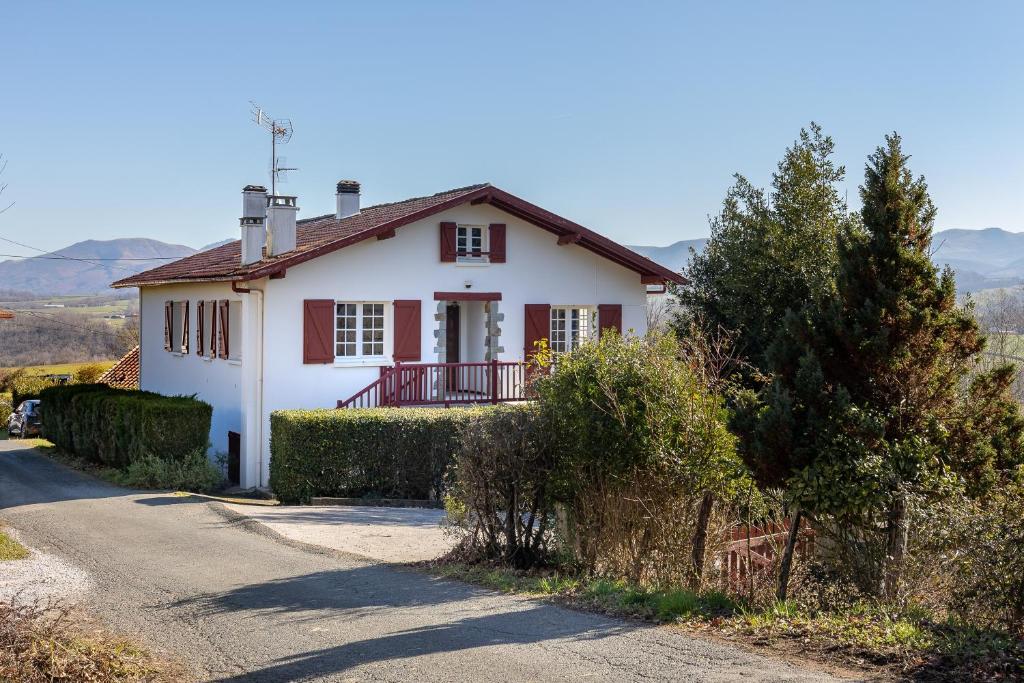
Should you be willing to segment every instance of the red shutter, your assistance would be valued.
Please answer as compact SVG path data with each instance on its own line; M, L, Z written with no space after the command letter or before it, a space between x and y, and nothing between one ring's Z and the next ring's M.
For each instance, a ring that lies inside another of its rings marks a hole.
M443 262L456 262L457 240L457 227L455 222L442 222L440 225L440 260Z
M197 304L197 354L204 357L206 352L204 341L205 341L204 336L205 301L200 300Z
M219 357L225 359L229 358L230 341L229 336L229 300L219 300L218 307L220 331L219 339L220 339Z
M393 325L394 331L394 346L393 357L395 361L421 361L421 300L395 300Z
M333 338L334 334L334 313L335 305L333 300L305 300L303 312L303 363L308 364L323 364L332 362L334 358Z
M173 315L173 302L169 301L165 301L164 316L164 349L167 351L171 351L173 343L172 341L173 337L172 327Z
M181 353L185 354L189 354L189 335L190 337L189 301L184 301L182 307L182 324L181 347Z
M506 263L506 224L489 224L489 263Z
M623 331L622 324L622 306L619 304L603 304L598 306L598 322L600 329L600 334L603 335L604 331L614 328L621 335Z
M543 339L548 339L550 335L550 304L525 304L525 313L524 354L524 359L528 359L536 352L535 343Z
M218 310L217 301L212 300L207 302L211 309L210 320L210 336L208 348L209 357L216 358L218 354Z

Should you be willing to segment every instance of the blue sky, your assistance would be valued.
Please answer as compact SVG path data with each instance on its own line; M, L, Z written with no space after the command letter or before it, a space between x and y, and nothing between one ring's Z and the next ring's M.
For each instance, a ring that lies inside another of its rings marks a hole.
M360 179L366 205L487 181L625 243L663 244L707 234L707 215L716 211L736 170L764 185L785 146L813 119L835 138L853 201L867 155L891 129L902 133L915 171L925 174L939 209L939 227L998 227L1024 231L1024 54L1018 37L1024 14L1021 3L869 2L514 2L133 2L59 3L10 1L0 4L0 151L8 158L6 199L17 204L0 217L0 235L49 249L82 239L145 236L197 246L237 233L241 186L267 180L268 141L247 117L250 98L294 124L295 136L283 152L298 171L282 189L298 196L305 217L332 211L335 180ZM1 253L32 253L3 244Z

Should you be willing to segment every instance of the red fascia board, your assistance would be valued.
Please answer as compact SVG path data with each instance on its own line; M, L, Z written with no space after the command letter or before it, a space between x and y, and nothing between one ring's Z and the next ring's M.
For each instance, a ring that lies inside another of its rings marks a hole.
M368 239L393 232L396 228L401 227L472 200L476 196L486 193L489 187L484 187L453 198L444 202L401 217L355 235L328 243L291 257L285 257L274 263L263 266L244 275L243 280L257 279L273 274L278 271L307 261Z
M434 301L498 301L502 300L502 294L499 292L480 292L458 291L450 292L434 291Z

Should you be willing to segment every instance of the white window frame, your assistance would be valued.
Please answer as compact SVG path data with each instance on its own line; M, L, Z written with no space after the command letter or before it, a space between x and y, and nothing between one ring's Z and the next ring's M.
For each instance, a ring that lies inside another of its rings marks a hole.
M334 300L334 333L333 340L335 356L335 364L339 365L358 364L382 364L386 362L390 339L390 302L370 300ZM343 343L354 343L352 342L340 342L338 338L340 316L337 308L341 305L352 305L356 306L355 323L355 335L356 355L338 355L338 346ZM366 330L365 323L367 318L376 316L367 316L363 310L365 305L377 305L381 306L380 321L381 338L379 342L372 341L364 342L363 337ZM364 353L364 345L379 343L382 351L378 354L372 353L368 354Z
M457 224L456 231L456 262L462 264L473 264L477 265L489 263L489 231L488 226L471 224ZM480 231L479 244L480 256L473 256L469 254L461 254L462 251L471 252L472 246L472 239L474 231Z
M549 315L549 348L554 355L570 352L581 345L596 338L597 320L597 306L585 305L552 305ZM555 325L560 314L564 315L564 339L560 339L556 332ZM575 311L577 316L574 331L572 315Z

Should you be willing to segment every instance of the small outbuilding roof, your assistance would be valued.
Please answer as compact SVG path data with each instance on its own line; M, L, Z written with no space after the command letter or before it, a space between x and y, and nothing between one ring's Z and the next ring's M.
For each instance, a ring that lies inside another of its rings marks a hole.
M140 347L137 345L124 356L112 367L103 374L96 382L123 389L138 389L140 373Z

